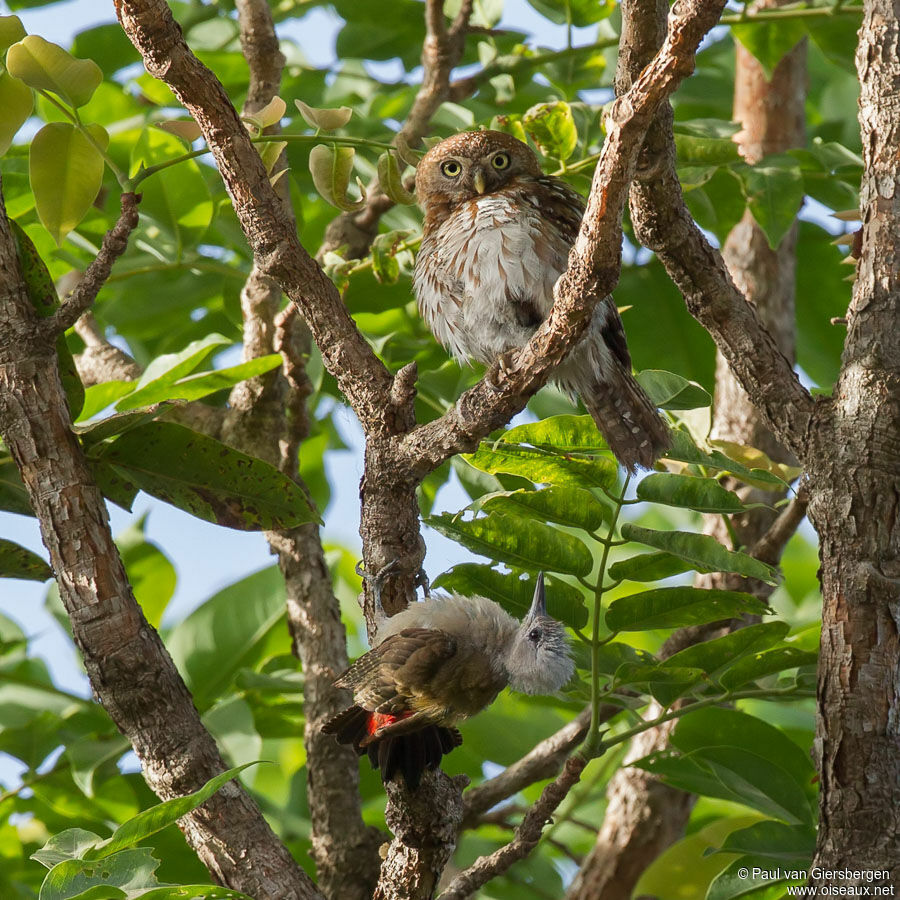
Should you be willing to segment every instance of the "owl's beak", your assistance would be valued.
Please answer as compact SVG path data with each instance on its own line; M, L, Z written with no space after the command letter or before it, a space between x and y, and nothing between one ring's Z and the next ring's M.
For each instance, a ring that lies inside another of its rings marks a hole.
M474 187L478 194L482 194L485 192L486 184L483 170L479 168L474 170L473 181Z

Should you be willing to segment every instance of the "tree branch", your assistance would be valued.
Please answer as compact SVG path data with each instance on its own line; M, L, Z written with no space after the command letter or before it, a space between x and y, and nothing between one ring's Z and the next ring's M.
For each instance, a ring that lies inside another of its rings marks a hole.
M140 196L126 191L121 196L121 212L116 224L105 234L99 252L86 269L75 288L54 313L43 322L43 330L51 341L74 325L80 316L90 308L103 285L109 277L114 262L125 252L131 232L136 228L139 218L137 210Z
M382 432L392 378L358 330L333 284L300 244L295 231L286 224L279 199L271 185L261 159L219 81L189 50L165 0L116 0L116 10L123 29L142 56L148 72L166 83L197 121L220 170L242 228L262 272L276 279L290 299L298 305L321 351L326 368L334 376L367 432Z
M120 731L130 740L149 785L162 800L192 793L226 768L212 737L201 722L190 695L156 631L148 625L134 597L111 534L105 505L78 440L74 435L57 371L54 345L48 344L28 300L0 193L0 431L18 467L30 497L92 689ZM236 782L231 782L198 809L179 821L186 838L216 880L262 900L312 900L321 896L267 824L253 798Z
M486 857L481 857L470 867L455 877L448 887L440 895L438 900L463 900L471 895L480 887L493 878L505 872L516 862L526 857L538 844L544 827L574 785L578 782L587 763L586 759L578 754L567 759L563 770L557 778L545 787L539 799L529 810L516 830L513 841Z
M533 749L498 775L468 789L464 795L464 808L462 829L477 827L480 818L486 811L534 783L557 775L566 758L583 739L591 719L591 709L587 706L579 715L552 735L539 742ZM599 722L606 722L622 711L622 707L611 705L601 706Z

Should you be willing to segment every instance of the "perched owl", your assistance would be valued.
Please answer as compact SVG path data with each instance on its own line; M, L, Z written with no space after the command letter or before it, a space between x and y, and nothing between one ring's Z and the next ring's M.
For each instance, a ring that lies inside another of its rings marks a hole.
M489 365L501 354L524 346L552 308L554 284L564 271L585 210L582 198L562 180L542 173L536 156L524 143L502 132L484 131L458 134L434 146L421 160L416 171L416 193L425 214L423 239L413 277L419 309L438 341L460 361L473 359ZM668 428L632 374L630 357L621 320L612 298L606 297L596 306L589 329L554 374L555 382L563 389L580 397L614 454L630 472L640 466L649 468L670 444Z

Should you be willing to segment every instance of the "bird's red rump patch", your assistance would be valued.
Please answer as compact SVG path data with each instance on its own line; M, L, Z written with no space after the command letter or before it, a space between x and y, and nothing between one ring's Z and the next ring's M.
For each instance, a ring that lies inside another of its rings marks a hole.
M397 721L406 718L412 714L408 711L398 716L373 712L370 717L367 724L367 730L369 735L373 735L379 728L392 724Z

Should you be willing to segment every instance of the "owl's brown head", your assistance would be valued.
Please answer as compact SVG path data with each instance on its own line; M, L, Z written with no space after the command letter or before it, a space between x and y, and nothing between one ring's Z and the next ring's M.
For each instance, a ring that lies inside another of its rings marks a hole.
M432 203L454 207L473 198L495 191L517 176L538 176L542 174L537 158L528 146L511 135L502 132L488 130L476 132L465 132L448 138L431 148L419 163L416 172L416 190L419 202L427 214Z

